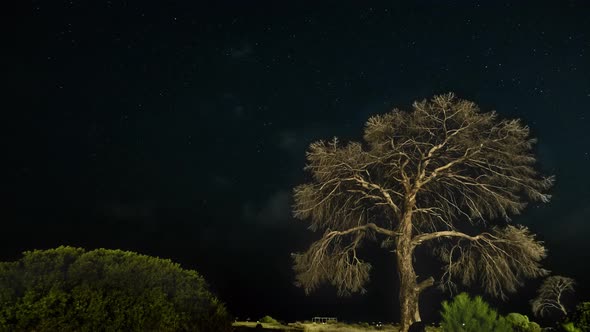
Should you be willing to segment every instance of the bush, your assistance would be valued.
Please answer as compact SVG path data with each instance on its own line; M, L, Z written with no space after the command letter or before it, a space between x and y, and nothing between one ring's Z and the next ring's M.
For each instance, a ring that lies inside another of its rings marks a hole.
M87 252L82 248L63 247L25 252L18 262L0 262L0 331L92 331L96 330L145 331L231 331L231 320L223 304L209 292L205 280L195 271L185 270L171 261L119 250L100 249Z
M582 330L576 327L573 322L570 322L562 324L562 327L565 332L582 332Z
M534 322L530 322L528 316L517 313L511 313L506 316L507 322L511 325L514 332L541 332L541 328L538 324Z
M583 302L576 307L576 310L572 317L572 320L577 328L584 332L590 332L590 302Z
M269 324L274 324L279 325L280 323L275 319L268 315L267 315L263 317L259 320L259 322Z
M472 300L467 293L461 293L454 298L452 302L442 302L443 309L441 313L442 318L441 325L444 331L461 332L508 332L513 330L504 317L499 316L495 310L491 309L487 303L478 295Z
M539 324L535 322L530 322L529 327L529 331L532 332L542 332L543 330Z

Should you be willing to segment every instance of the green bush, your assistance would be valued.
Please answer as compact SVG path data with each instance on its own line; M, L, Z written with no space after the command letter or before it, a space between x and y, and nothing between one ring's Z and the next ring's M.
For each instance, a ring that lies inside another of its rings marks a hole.
M573 322L570 322L562 324L562 328L563 328L565 332L582 332L582 330L576 327Z
M87 252L82 248L63 247L25 252L18 262L0 262L0 331L116 331L231 331L231 320L223 304L209 292L205 280L195 271L185 270L171 261L119 250L100 249Z
M541 327L537 323L529 321L529 318L525 315L517 313L511 313L506 316L507 322L511 325L514 332L541 332Z
M504 317L498 315L496 311L490 308L488 304L478 295L472 300L467 293L461 293L454 298L450 303L446 301L442 303L443 309L441 313L442 319L441 324L443 331L456 332L507 332L512 331L511 326Z
M572 317L572 320L579 329L584 332L590 332L590 302L583 302L577 306L575 311Z
M542 330L541 326L538 323L534 322L530 322L529 327L529 331L532 332L541 332Z
M259 320L259 322L269 324L280 324L277 320L268 315L267 315L263 317Z

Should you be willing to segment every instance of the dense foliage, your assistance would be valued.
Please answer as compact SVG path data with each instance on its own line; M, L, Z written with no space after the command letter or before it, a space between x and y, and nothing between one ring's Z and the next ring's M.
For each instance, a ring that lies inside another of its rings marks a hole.
M494 310L479 296L472 299L467 293L461 293L454 298L450 303L446 301L442 303L443 309L441 313L442 318L441 325L444 331L463 332L509 332L513 330L510 324L505 318L501 316Z
M510 323L514 332L541 332L541 326L535 322L530 322L528 316L517 313L511 313L506 316L506 320Z
M578 329L584 332L590 332L590 302L583 302L576 307L576 310L572 317L572 321Z
M55 249L28 251L17 262L0 262L0 331L96 331L225 331L231 329L231 320L223 304L209 292L205 280L195 271L182 269L179 265L170 261L126 251L101 249L86 252L84 249L63 246Z
M573 322L570 322L562 324L562 327L565 332L583 332L583 331L575 326Z

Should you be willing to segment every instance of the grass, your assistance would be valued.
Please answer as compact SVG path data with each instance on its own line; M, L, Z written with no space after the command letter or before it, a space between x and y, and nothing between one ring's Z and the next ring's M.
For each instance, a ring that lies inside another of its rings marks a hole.
M375 326L368 326L368 324L348 324L339 322L337 323L322 324L305 322L304 323L299 322L295 323L289 323L288 325L274 324L261 323L264 329L276 329L288 331L319 332L358 332L375 331L394 332L398 332L399 328L398 326L388 324L384 325L380 328L376 328ZM232 326L242 326L254 328L257 324L257 322L235 322ZM426 332L440 332L442 329L435 327L427 327Z

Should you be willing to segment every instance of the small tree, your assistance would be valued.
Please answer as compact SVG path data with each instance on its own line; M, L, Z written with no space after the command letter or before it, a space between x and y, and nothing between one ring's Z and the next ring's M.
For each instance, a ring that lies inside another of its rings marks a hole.
M310 221L312 230L319 230L324 234L304 252L293 255L297 284L309 292L325 281L336 286L340 294L363 292L372 266L358 253L364 241L376 241L395 254L400 286L399 300L402 331L406 331L413 322L420 321L419 298L422 291L435 284L435 277L426 275L419 280L414 267L415 249L421 246L430 246L430 252L440 257L445 271L439 283L444 288L453 288L456 281L467 285L480 284L487 293L503 298L522 284L525 278L547 275L539 261L546 256L545 248L525 226L507 224L511 215L519 214L530 201L548 202L551 196L547 194L554 178L541 176L535 169L534 139L529 136L529 129L518 120L502 120L493 112L481 112L475 104L447 94L438 96L429 101L415 102L410 112L397 110L369 118L364 129L364 143L354 142L343 145L336 138L330 142L321 141L310 144L305 170L311 173L310 182L294 188L294 217ZM505 220L493 226L499 217Z
M504 317L500 316L495 310L491 309L487 303L478 295L472 300L467 293L461 293L454 298L450 303L446 301L442 304L443 308L441 315L442 318L441 325L444 331L463 332L512 332L511 326Z
M571 278L560 276L550 276L545 279L537 292L537 297L531 301L532 311L536 316L544 316L549 314L552 312L558 312L564 317L568 315L568 312L564 303L563 297L566 293L570 293L574 291L575 281Z

